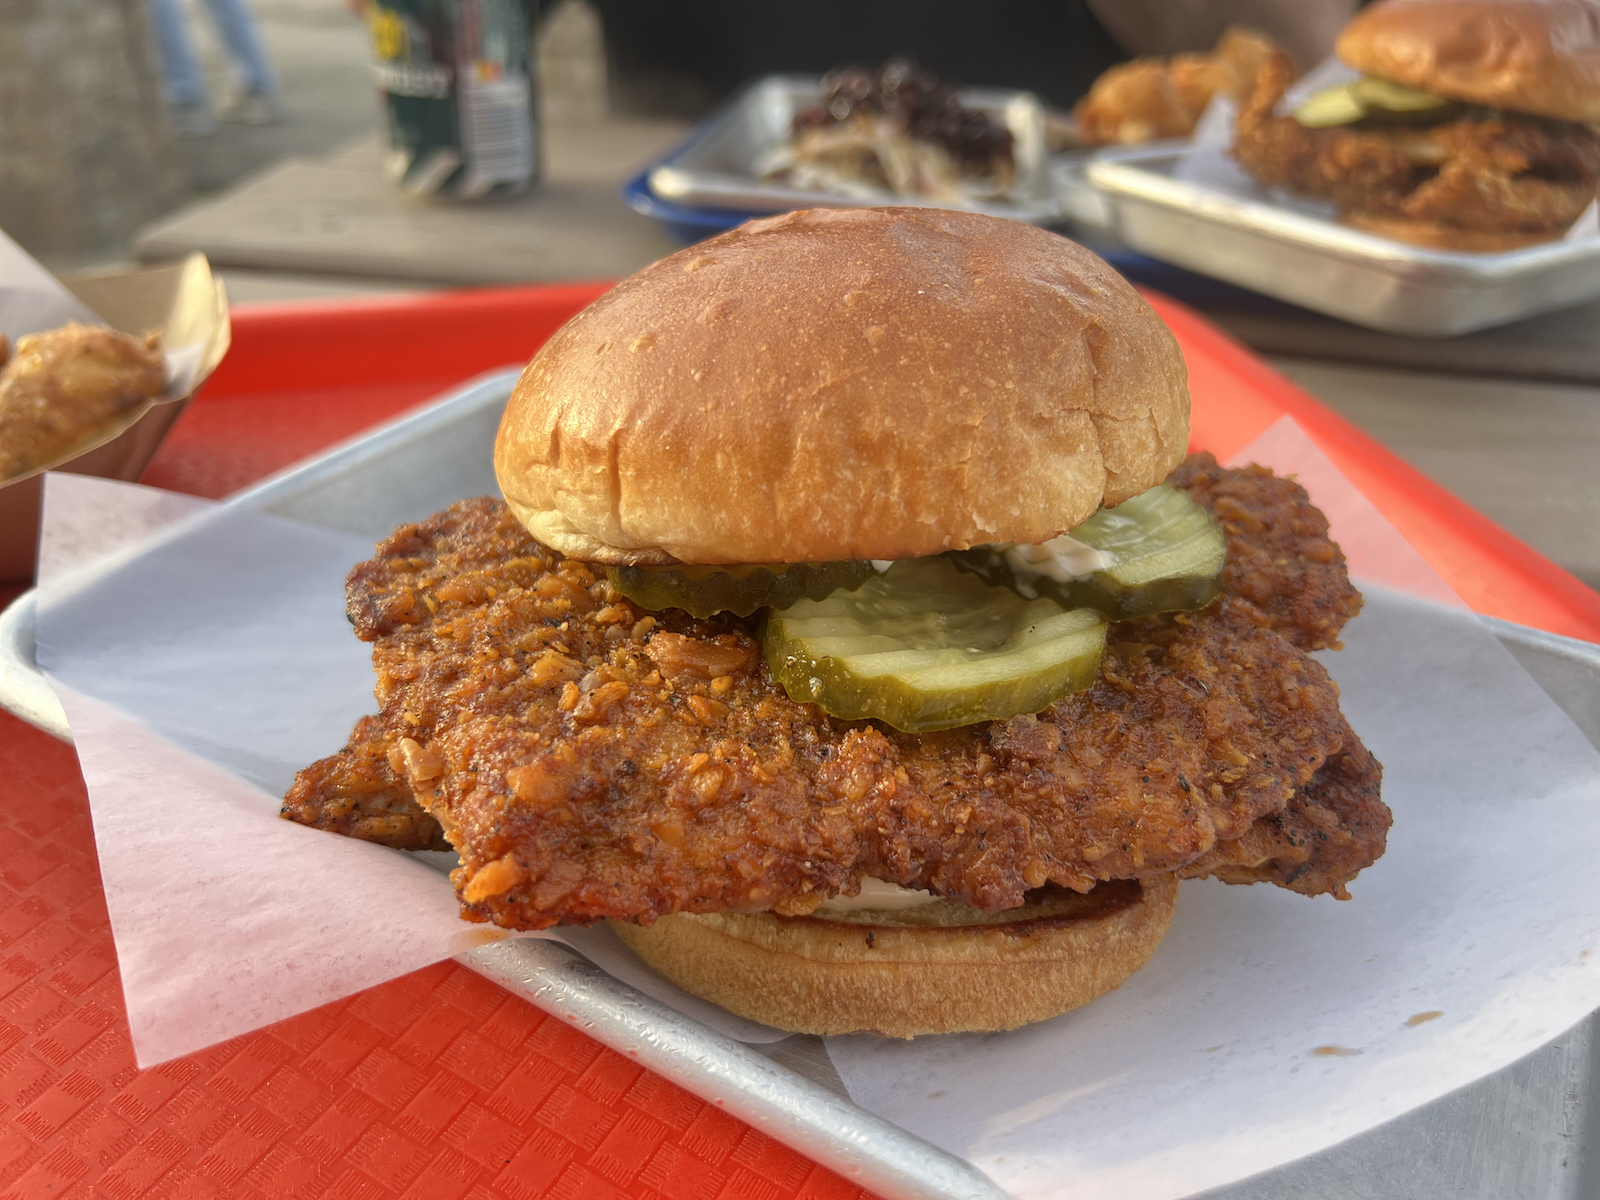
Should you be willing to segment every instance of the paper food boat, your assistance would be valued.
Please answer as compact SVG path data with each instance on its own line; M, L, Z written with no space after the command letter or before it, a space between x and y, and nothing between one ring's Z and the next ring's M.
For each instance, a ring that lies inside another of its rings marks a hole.
M23 475L0 482L0 581L31 580L35 570L44 472L59 471L126 481L137 481L186 405L219 364L230 344L231 330L225 293L204 255L194 254L178 263L152 268L101 273L58 282L0 233L0 331L13 338L78 320L102 323L138 337L159 329L170 376L166 393L135 406L90 433L68 453Z

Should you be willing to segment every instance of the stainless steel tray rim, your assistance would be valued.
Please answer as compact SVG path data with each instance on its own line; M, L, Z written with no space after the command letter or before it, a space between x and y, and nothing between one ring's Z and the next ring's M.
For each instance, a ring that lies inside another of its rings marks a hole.
M37 589L29 589L16 598L0 615L0 705L13 715L48 734L70 744L72 737L65 713L54 691L36 662L35 623L37 608Z
M1600 297L1600 237L1563 240L1500 253L1479 254L1412 247L1337 224L1330 216L1306 211L1292 198L1278 206L1172 176L1182 151L1163 146L1103 151L1086 169L1087 186L1104 199L1110 234L1135 250L1285 301L1390 334L1430 337L1457 336Z
M752 219L773 214L775 210L768 206L745 207L733 202L732 193L749 185L744 176L706 172L700 175L701 185L690 185L676 167L661 165L652 169L647 177L650 188L659 197L677 202L684 202L682 198L702 193L712 184L725 186L730 194L725 210L748 215ZM819 191L784 189L783 199L791 209L812 208L849 208L865 206L884 206L939 209L950 207L938 201L922 197L900 196L886 192L872 200ZM962 206L962 210L1036 223L1051 221L1060 216L1060 202L1029 204L988 202L979 200Z
M892 1200L941 1197L950 1200L992 1200L1002 1194L979 1170L735 1042L717 1037L675 1011L646 998L553 943L520 938L479 948L461 959L468 965L756 1126ZM224 507L272 508L347 471L372 447L397 447L441 431L464 416L484 415L507 399L516 371L489 373L443 400L344 443L315 460L294 466L223 502ZM70 738L59 704L36 665L33 633L37 594L29 591L0 614L0 704L49 732ZM1581 688L1589 737L1600 740L1600 646L1491 618L1481 618L1512 652L1567 665L1568 700ZM1237 1186L1253 1200L1258 1194L1246 1181ZM1338 1147L1300 1162L1321 1162ZM1291 1194L1353 1194L1329 1190ZM1257 1178L1274 1179L1284 1167Z
M772 75L751 82L696 128L689 138L650 168L645 177L651 190L664 200L756 215L804 207L840 207L892 205L935 208L951 206L920 197L901 197L888 192L870 199L765 183L752 174L736 173L693 161L710 144L730 135L745 112L763 104L788 103L796 95L816 97L818 78L794 75ZM1065 207L1043 140L1041 108L1039 137L1024 139L1038 145L1020 147L1037 159L1009 198L976 199L962 209L1039 224L1061 218ZM1022 100L1038 108L1038 100L1028 92L995 88L960 88L959 93L966 104L1006 112Z
M1250 229L1320 249L1360 265L1383 265L1418 276L1434 273L1447 280L1477 283L1535 273L1552 264L1579 259L1600 259L1600 237L1538 245L1504 252L1481 254L1407 246L1360 230L1334 224L1305 213L1254 200L1245 200L1146 169L1139 164L1163 157L1174 157L1182 151L1143 149L1113 152L1091 161L1086 172L1091 183L1105 191L1158 203L1185 214L1205 216L1243 225L1247 217Z
M716 1034L600 970L564 946L537 939L510 939L458 955L462 963L595 1037L888 1200L1005 1200L1005 1194L978 1168L838 1096L743 1045ZM262 509L335 478L375 449L404 445L453 425L465 415L504 405L521 370L489 371L440 400L349 439L307 461L293 465L204 511L199 520L226 509ZM27 590L0 613L0 707L69 744L72 739L64 710L37 662L35 632L38 588ZM151 542L162 540L168 531L157 531Z

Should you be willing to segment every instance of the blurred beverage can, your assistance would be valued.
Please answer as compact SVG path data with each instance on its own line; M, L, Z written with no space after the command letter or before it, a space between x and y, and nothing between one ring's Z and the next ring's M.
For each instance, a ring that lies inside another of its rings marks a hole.
M515 194L537 182L540 162L535 84L529 32L534 0L367 0L367 14L372 33L377 84L386 102L389 131L388 169L392 179L408 194L473 200Z

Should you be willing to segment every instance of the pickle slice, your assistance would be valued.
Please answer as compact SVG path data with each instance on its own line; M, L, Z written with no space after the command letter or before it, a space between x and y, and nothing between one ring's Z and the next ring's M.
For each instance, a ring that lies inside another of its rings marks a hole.
M651 610L679 608L700 619L723 611L746 617L762 607L785 607L804 597L818 601L839 589L853 589L877 573L871 563L861 559L840 562L711 566L688 564L665 566L614 566L606 568L611 584L641 607Z
M1348 124L1371 117L1404 117L1412 114L1435 115L1441 110L1454 107L1455 101L1376 77L1363 77L1349 83L1319 92L1306 99L1293 112L1294 119L1304 127L1322 128Z
M1353 123L1365 117L1368 109L1354 94L1348 84L1313 94L1294 109L1293 116L1296 122L1307 128L1324 128Z
M1070 609L1089 605L1113 619L1203 608L1219 595L1227 548L1225 535L1206 511L1181 490L1163 483L1111 509L1103 509L1071 532L1070 541L1099 553L1105 565L1079 574L1064 555L1051 554L1052 542L1037 548L1000 544L954 554L958 564L992 583L1009 586L1025 597L1045 596Z
M1397 113L1423 112L1447 107L1454 103L1446 98L1380 78L1366 76L1347 85L1355 99L1367 108Z
M1050 599L1027 600L1010 589L991 586L941 556L901 561L851 592L837 591L824 600L803 600L767 616L762 646L768 666L793 700L819 704L828 714L845 719L874 718L906 732L927 732L1039 711L1065 694L1091 686L1096 676L1107 630L1104 616L1088 608L1069 612Z

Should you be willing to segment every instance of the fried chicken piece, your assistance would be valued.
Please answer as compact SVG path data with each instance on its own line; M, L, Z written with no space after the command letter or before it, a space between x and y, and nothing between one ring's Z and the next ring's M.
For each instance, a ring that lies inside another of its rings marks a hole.
M1210 453L1191 454L1170 479L1210 512L1228 535L1228 555L1223 577L1223 593L1240 601L1258 622L1275 630L1304 651L1338 647L1339 631L1361 610L1362 596L1350 583L1343 554L1328 536L1328 521L1300 485L1255 464L1239 469L1222 468Z
M1220 73L1217 90L1235 99L1242 99L1250 93L1261 70L1275 53L1286 53L1273 39L1258 30L1242 26L1231 26L1222 35L1211 53Z
M395 738L377 717L366 717L358 722L345 749L299 772L283 803L281 815L302 824L403 850L450 850L438 822L419 804L404 770L404 757L395 745Z
M1114 625L1100 681L1034 717L919 736L838 720L788 699L760 662L752 620L641 612L589 569L536 543L497 501L477 500L395 533L349 579L350 612L360 637L376 642L381 754L367 725L346 752L303 773L284 814L298 820L351 806L338 790L404 765L414 792L463 855L457 882L467 916L525 929L609 917L644 920L675 911L806 911L825 895L854 892L857 872L932 890L995 912L1049 881L1084 891L1101 879L1150 877L1181 868L1275 812L1351 739L1324 670L1264 625L1259 608L1230 598L1207 610Z
M1265 65L1238 117L1233 155L1260 183L1331 201L1346 215L1426 222L1471 233L1530 233L1560 236L1595 198L1600 179L1600 136L1583 125L1514 115L1469 115L1429 125L1363 123L1319 129L1305 128L1292 117L1273 114L1294 76L1292 60L1279 53Z
M1280 813L1261 818L1241 837L1218 842L1209 853L1177 872L1181 878L1217 877L1232 885L1270 882L1308 896L1330 893L1340 900L1350 898L1345 884L1382 855L1393 817L1380 797L1382 769L1379 763L1352 733L1339 753L1331 757Z
M1076 104L1073 115L1080 138L1089 145L1135 144L1163 138L1187 137L1192 134L1205 108L1218 92L1240 100L1251 92L1257 74L1278 46L1262 34L1240 27L1227 29L1212 52L1138 58L1110 68L1096 80L1088 94Z
M1160 58L1140 58L1110 68L1095 81L1089 93L1074 106L1073 117L1081 141L1089 145L1138 144L1159 139L1185 137L1192 133L1204 106L1204 100L1198 104L1178 93L1168 61Z
M79 442L122 412L162 392L166 383L165 361L156 347L105 327L70 324L60 328L18 338L14 352L0 371L0 479L10 478L56 461L70 453Z

